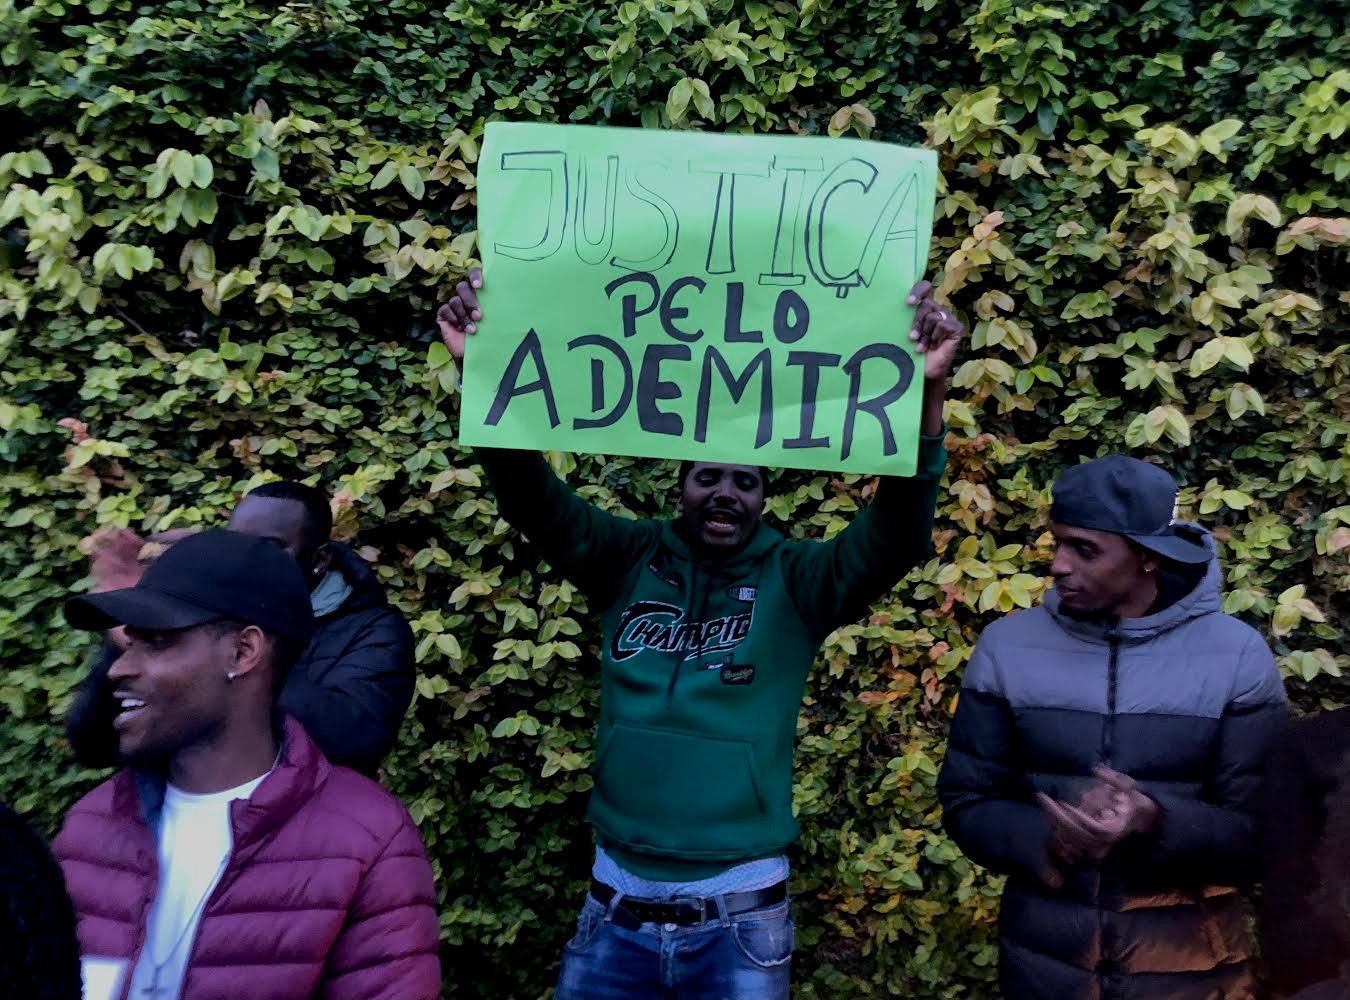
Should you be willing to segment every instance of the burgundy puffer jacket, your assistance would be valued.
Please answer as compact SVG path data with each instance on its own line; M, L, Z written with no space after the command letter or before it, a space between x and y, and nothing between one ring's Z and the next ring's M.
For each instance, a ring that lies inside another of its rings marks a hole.
M249 799L232 803L233 853L203 912L184 980L182 997L194 1000L432 1000L440 996L439 933L433 875L416 827L401 804L375 782L326 760L295 719L286 718L280 762ZM92 791L72 808L53 846L77 912L81 954L129 960L127 982L143 946L148 915L158 884L156 839L152 830L162 802L163 786L125 770Z

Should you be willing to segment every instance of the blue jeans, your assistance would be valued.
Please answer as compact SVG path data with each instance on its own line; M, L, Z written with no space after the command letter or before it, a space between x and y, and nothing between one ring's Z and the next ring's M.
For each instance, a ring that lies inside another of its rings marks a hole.
M763 909L711 919L701 925L645 924L635 931L614 923L612 910L623 898L618 895L607 908L589 895L578 919L576 935L565 948L554 1000L786 1000L789 996L790 966L793 944L793 925L787 901Z

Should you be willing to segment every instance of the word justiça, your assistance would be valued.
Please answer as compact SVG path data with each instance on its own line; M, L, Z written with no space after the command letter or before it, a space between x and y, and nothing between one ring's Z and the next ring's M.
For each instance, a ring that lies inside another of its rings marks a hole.
M730 276L738 273L737 223L738 183L773 187L776 209L770 265L756 277L761 286L800 286L810 279L844 299L852 289L872 284L887 243L908 239L918 267L928 249L918 243L913 208L919 187L919 173L913 168L895 175L860 157L849 157L827 170L823 158L806 156L740 157L736 161L688 162L683 172L667 164L625 161L617 154L606 155L604 188L593 182L591 166L596 159L557 149L508 151L500 159L500 170L519 178L541 196L542 208L531 216L540 227L532 242L521 244L493 241L494 252L521 261L546 261L570 245L577 259L589 265L604 265L636 273L661 273L687 240L694 217L707 222L707 244L683 256L701 256L705 274ZM659 237L660 244L641 257L628 257L616 252L617 215L644 207L653 221L645 230ZM709 200L668 199L661 188L688 187L691 177L716 177L715 192ZM837 243L840 232L853 232L859 219L872 219L871 229L860 247L840 248ZM619 207L620 179L628 194L627 205ZM586 222L599 219L598 235ZM850 266L841 266L836 255L847 257Z

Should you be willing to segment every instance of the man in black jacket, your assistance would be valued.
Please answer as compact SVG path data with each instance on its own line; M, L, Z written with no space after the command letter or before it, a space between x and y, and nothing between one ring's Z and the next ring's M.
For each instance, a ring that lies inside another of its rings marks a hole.
M329 760L373 775L393 745L403 716L411 700L415 676L412 631L401 614L389 605L372 569L351 548L330 539L332 523L328 502L320 491L298 483L278 482L259 486L240 501L228 522L231 530L272 539L298 563L309 581L317 629L287 680L278 705L298 719ZM113 642L95 661L67 716L67 731L79 761L93 768L116 764L116 741L110 722L116 711L106 680L107 670L120 653ZM127 576L139 576L139 568L115 570L118 585L127 585ZM133 539L130 552L140 549L140 539Z
M1177 487L1163 469L1115 454L1067 470L1054 485L1051 518L1057 549L1051 569L1056 584L1040 606L1004 618L984 630L966 671L939 784L946 828L970 859L1008 876L1001 907L1001 988L1005 1000L1250 1000L1255 996L1246 917L1236 888L1256 877L1256 815L1262 763L1286 712L1280 677L1266 642L1253 628L1223 613L1216 545L1206 530L1171 519Z

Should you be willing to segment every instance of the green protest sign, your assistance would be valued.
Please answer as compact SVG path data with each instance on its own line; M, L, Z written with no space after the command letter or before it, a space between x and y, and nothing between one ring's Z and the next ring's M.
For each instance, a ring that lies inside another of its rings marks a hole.
M477 177L485 323L467 343L460 434L464 443L905 475L915 470L923 378L907 336L914 311L904 301L926 264L936 184L935 153L860 140L732 135L564 125L489 123Z

